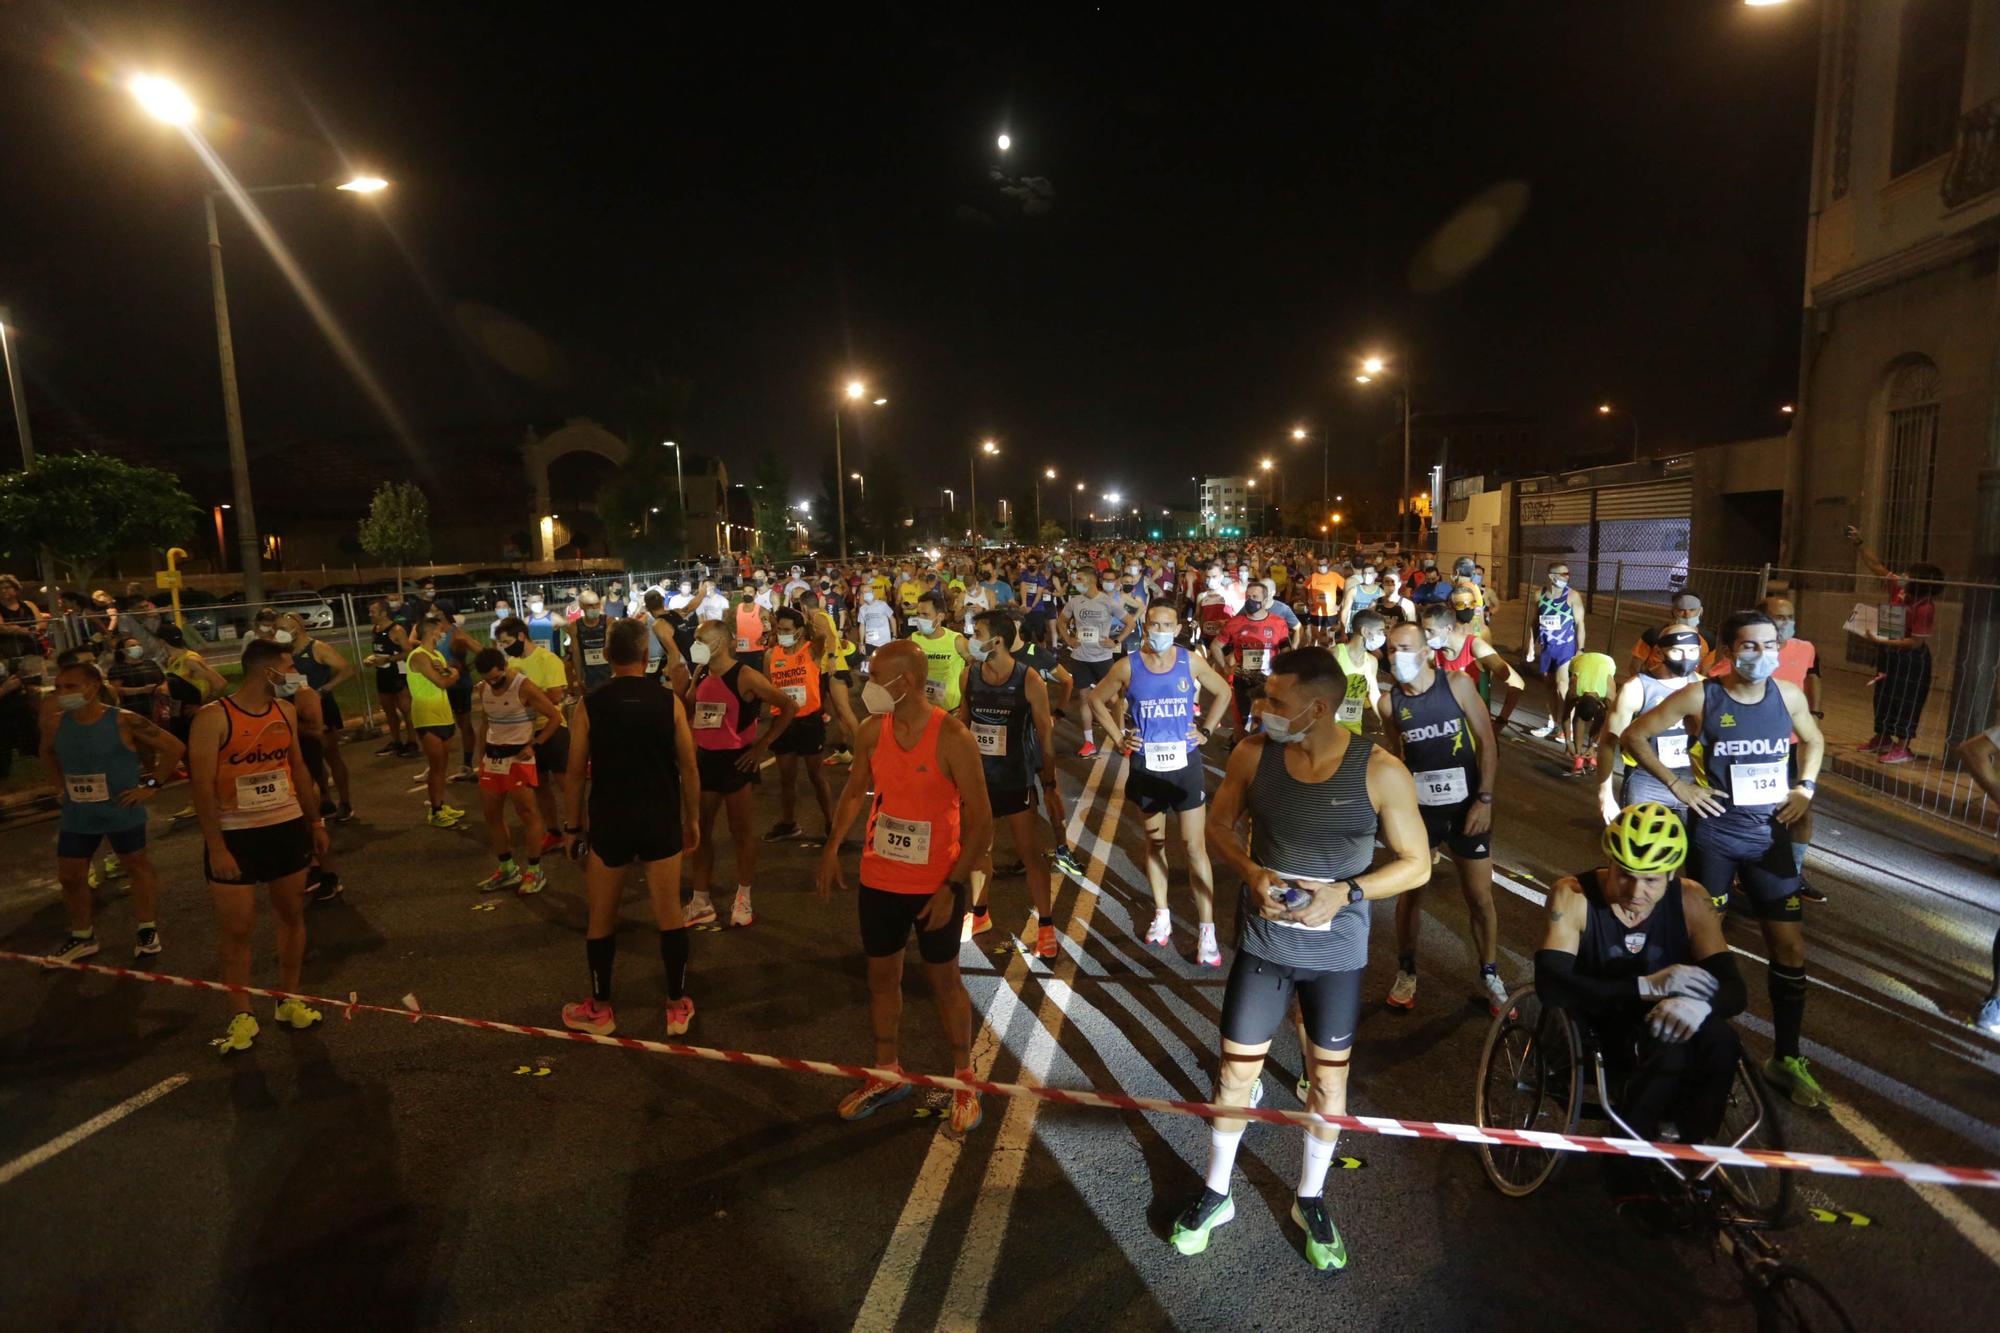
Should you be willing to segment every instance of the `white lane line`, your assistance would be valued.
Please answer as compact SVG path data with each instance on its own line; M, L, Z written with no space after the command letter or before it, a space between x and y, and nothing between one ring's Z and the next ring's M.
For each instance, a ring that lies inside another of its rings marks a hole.
M189 1082L187 1074L176 1074L133 1096L54 1139L0 1167L0 1187L147 1105Z
M1907 1187L1935 1211L1994 1266L2000 1269L2000 1232L1959 1198L1954 1190L1936 1185L1911 1183ZM1910 1161L1910 1154L1885 1132L1847 1104L1836 1102L1830 1108L1833 1119L1878 1159Z
M941 1132L934 1135L918 1175L903 1206L852 1327L869 1332L892 1329L901 1312L964 1145L961 1141ZM975 1033L974 1070L979 1078L988 1078L994 1060L1006 1044L1002 1037L1020 1002L1003 971L984 1011L977 1016L980 1026ZM1100 751L1073 811L1069 832L1070 846L1078 845L1082 816L1109 767L1111 753L1108 748ZM1087 914L1096 897L1080 894L1074 917ZM1065 933L1082 940L1074 918ZM1014 1103L1026 1099L1009 1099L1010 1114Z

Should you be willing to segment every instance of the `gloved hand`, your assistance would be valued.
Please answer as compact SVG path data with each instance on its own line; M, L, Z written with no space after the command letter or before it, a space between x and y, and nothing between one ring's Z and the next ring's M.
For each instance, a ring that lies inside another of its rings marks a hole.
M1648 1016L1648 1028L1656 1039L1677 1043L1689 1040L1711 1014L1711 1005L1705 1001L1677 995L1662 1000L1652 1008Z
M1717 978L1704 969L1690 964L1673 964L1655 973L1637 979L1639 998L1660 1000L1673 996L1683 996L1705 1001L1712 999L1718 986Z

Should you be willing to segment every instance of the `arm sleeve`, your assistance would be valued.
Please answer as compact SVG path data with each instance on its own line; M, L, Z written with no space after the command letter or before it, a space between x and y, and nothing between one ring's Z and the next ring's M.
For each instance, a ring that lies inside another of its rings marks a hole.
M1726 950L1702 959L1698 965L1718 979L1718 988L1710 1003L1713 1018L1726 1020L1742 1012L1747 1007L1747 992L1734 954Z
M1546 1004L1586 1015L1604 1012L1613 1002L1639 999L1636 978L1611 979L1580 976L1575 973L1576 955L1552 949L1540 949L1535 956L1535 980L1537 996Z

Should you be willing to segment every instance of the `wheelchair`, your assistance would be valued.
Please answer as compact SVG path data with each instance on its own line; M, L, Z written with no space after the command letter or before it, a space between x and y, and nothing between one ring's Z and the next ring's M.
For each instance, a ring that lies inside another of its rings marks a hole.
M1591 1028L1562 1010L1544 1007L1531 985L1517 990L1487 1032L1478 1065L1474 1123L1482 1128L1573 1133L1591 1122L1585 1133L1639 1138L1618 1112L1618 1094L1636 1062L1636 1053L1607 1051ZM1778 1169L1691 1163L1654 1158L1692 1196L1713 1194L1712 1179L1740 1213L1740 1222L1763 1227L1780 1226L1790 1207L1794 1172ZM1783 1150L1783 1129L1754 1070L1739 1057L1718 1141L1721 1146L1758 1150ZM1503 1195L1524 1198L1545 1184L1574 1152L1499 1144L1481 1144L1478 1150L1486 1176Z

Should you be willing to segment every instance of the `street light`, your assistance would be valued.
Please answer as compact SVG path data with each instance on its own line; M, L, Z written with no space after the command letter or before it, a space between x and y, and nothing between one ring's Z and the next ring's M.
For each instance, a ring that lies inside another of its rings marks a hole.
M1326 507L1328 492L1330 488L1330 445L1329 432L1323 429L1318 433L1322 447L1322 508ZM1312 438L1312 432L1303 426L1296 426L1291 433L1294 441L1309 442Z
M977 464L981 454L997 456L1000 451L996 442L991 439L983 440L979 449L972 454L969 464L970 485L969 490L969 515L972 531L973 545L977 550L980 540L978 526L976 481L977 477Z
M147 113L163 123L178 127L190 124L197 116L197 109L189 96L178 85L167 79L152 75L137 75L127 82L127 88Z
M340 191L364 194L376 193L388 188L389 182L381 177L369 175L358 175L334 187Z
M857 472L849 473L849 477L857 482L860 498L865 501L865 479L862 473Z
M1623 409L1617 408L1609 403L1600 403L1597 409L1599 415L1607 418L1613 415L1624 415L1632 426L1632 461L1636 463L1640 460L1639 423L1635 415Z
M1411 449L1411 378L1407 356L1403 363L1395 372L1401 397L1403 446L1403 469L1402 490L1404 494L1410 493ZM1369 355L1361 361L1361 371L1355 378L1358 384L1366 385L1389 372L1388 362L1380 355ZM1399 529L1399 539L1408 526L1406 510L1404 521Z
M1080 535L1077 527L1075 506L1076 495L1086 490L1086 483L1082 481L1077 481L1070 495L1070 536L1074 539L1080 539Z
M845 522L844 484L837 481L836 489L837 509L837 528L839 555L842 564L848 560L848 552ZM837 398L833 410L835 442L835 470L837 479L845 473L841 431L841 405ZM864 381L856 379L848 382L845 387L846 398L857 403L868 393ZM889 401L885 397L874 399L873 406L881 407Z
M1005 133L1001 133L997 138L997 147L1000 152L1005 153L1011 149L1011 136Z
M1038 541L1042 522L1042 511L1040 497L1040 479L1055 480L1058 471L1052 466L1044 468L1042 475L1034 480L1035 524L1035 536Z

